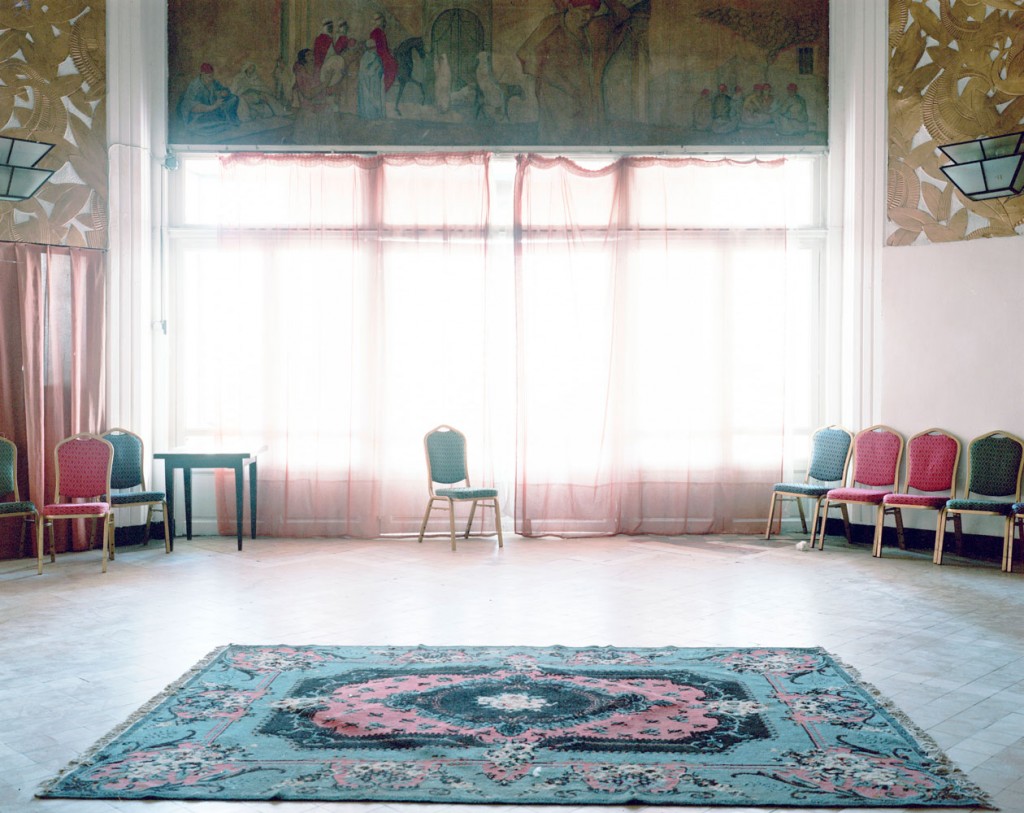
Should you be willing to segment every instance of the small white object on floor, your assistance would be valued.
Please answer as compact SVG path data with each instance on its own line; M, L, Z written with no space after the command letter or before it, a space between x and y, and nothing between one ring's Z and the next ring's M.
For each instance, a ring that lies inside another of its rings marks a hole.
M797 550L804 551L810 550L808 540L802 540L797 542L795 546Z

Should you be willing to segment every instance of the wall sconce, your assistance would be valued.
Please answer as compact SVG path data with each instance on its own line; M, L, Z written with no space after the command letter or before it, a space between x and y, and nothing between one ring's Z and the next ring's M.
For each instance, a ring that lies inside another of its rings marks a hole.
M1024 152L1024 132L979 139L939 147L954 163L939 168L964 195L973 200L982 200L1019 194L1024 190Z
M0 136L0 201L20 201L29 198L54 174L53 170L37 168L35 164L52 149L53 145L16 138Z

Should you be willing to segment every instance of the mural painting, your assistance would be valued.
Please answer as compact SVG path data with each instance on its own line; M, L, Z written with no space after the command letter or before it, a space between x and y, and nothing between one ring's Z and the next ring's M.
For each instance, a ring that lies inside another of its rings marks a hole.
M469 148L603 147L676 149L689 146L821 146L827 143L828 0L359 0L169 0L169 143L237 148L288 146L415 149L444 147Z

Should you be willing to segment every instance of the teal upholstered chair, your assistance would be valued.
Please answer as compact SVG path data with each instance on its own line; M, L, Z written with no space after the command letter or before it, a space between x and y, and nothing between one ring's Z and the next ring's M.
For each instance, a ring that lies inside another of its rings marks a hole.
M888 494L899 491L900 477L900 465L904 448L904 437L889 426L878 424L862 430L855 435L853 443L853 469L851 486L831 489L826 493L823 504L818 546L823 550L829 507L839 507L842 514L847 542L852 543L847 506L851 504L876 507L876 515L882 511L884 497ZM876 520L876 528L880 532L880 526Z
M0 436L0 499L11 497L9 501L0 502L0 519L14 517L23 517L22 529L21 546L24 547L28 524L38 521L38 512L34 504L30 501L24 501L20 499L17 477L17 465L18 455L16 445L9 439Z
M111 493L110 500L113 508L145 507L147 511L146 515L145 542L149 542L151 525L154 509L160 509L164 528L165 553L170 553L172 549L168 521L167 501L165 491L146 491L144 471L144 446L141 437L127 429L111 428L102 436L113 446L114 454L111 475Z
M935 564L942 564L945 532L949 518L953 519L958 553L962 547L961 517L966 514L1001 518L1003 522L1003 546L1002 569L1008 571L1011 556L1014 518L1014 504L1020 501L1022 471L1024 471L1024 441L1012 434L996 430L977 437L969 442L967 456L967 475L962 498L948 500L943 508L933 558Z
M813 543L822 501L830 488L845 482L848 470L852 445L852 433L840 426L832 425L815 430L811 438L811 450L808 470L803 482L788 482L774 484L771 497L769 515L764 538L770 539L777 503L781 514L781 503L786 500L794 500L798 509L803 532L808 533L806 518L802 499L815 500L810 537Z
M462 433L447 425L440 425L426 434L424 440L427 466L429 498L417 541L422 542L431 512L436 504L448 511L452 551L456 550L454 507L456 502L470 502L471 507L464 537L468 538L477 507L493 508L499 547L503 547L503 543L498 492L493 488L473 488L470 483L466 460L466 440Z

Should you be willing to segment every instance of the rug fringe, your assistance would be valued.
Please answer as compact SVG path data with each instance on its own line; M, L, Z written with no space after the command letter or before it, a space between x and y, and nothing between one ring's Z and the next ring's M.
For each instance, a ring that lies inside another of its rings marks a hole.
M992 800L990 795L970 779L963 770L952 761L931 735L913 721L882 692L871 683L865 680L858 669L847 663L833 652L820 648L821 652L831 658L835 664L846 672L856 683L870 694L879 706L905 728L918 742L927 756L939 764L938 773L953 777L964 786L965 790L975 795L979 801L976 807L992 810L999 810Z
M71 761L54 777L46 781L34 794L37 798L46 796L68 773L92 760L98 753L169 697L176 692L219 657L223 653L235 644L227 644L215 648L155 696L143 704L124 721L118 725L76 758Z

